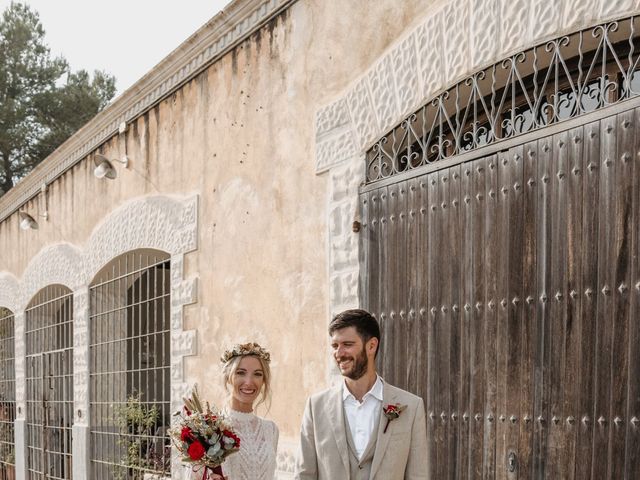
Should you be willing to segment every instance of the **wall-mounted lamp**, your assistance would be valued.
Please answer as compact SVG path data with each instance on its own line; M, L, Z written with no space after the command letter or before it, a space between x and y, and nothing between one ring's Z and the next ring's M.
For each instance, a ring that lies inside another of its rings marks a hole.
M21 230L31 230L29 229L38 230L39 226L36 220L29 214L23 211L19 211L20 225ZM48 217L48 213L45 212L44 214L38 215L46 220Z
M101 154L96 153L94 157L94 162L96 166L94 173L95 177L100 178L104 178L113 179L117 178L117 171L114 167L112 162L118 162L123 164L126 169L128 165L128 157L124 155L123 159L109 159L105 156Z

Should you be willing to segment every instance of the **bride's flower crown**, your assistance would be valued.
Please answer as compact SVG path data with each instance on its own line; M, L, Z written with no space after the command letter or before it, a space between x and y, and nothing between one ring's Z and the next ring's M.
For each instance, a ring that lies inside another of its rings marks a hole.
M264 348L257 343L251 342L247 343L234 345L231 349L224 352L221 358L221 362L225 364L235 357L250 355L258 357L267 362L270 362L270 353Z

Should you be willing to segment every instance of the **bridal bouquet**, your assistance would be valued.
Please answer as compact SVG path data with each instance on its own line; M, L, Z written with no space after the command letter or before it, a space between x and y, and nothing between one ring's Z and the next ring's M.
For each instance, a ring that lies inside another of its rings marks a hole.
M203 479L205 479L208 471L222 475L221 466L227 456L238 451L240 447L240 439L233 430L225 416L220 412L212 411L208 402L203 406L198 394L196 385L193 390L191 396L184 399L184 407L174 415L181 418L168 432L180 454L182 462L193 466L195 471L200 467L204 468Z

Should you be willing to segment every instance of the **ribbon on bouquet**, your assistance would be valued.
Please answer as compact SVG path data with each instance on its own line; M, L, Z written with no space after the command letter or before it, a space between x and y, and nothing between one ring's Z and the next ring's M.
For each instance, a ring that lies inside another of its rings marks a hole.
M210 473L221 475L219 476L224 476L223 473L222 468L223 467L219 466L212 468L205 466L204 469L202 480L207 480L208 477L207 472L212 472Z

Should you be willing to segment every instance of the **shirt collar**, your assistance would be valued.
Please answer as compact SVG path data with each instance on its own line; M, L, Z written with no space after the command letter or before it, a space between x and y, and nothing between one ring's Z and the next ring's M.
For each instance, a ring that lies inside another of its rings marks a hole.
M378 400L383 402L383 383L381 377L378 375L376 375L376 380L374 384L371 388L363 397L363 403L368 396L372 396ZM342 395L343 401L348 399L350 396L354 401L356 400L352 393L349 390L346 384L346 380L343 383L343 390Z

